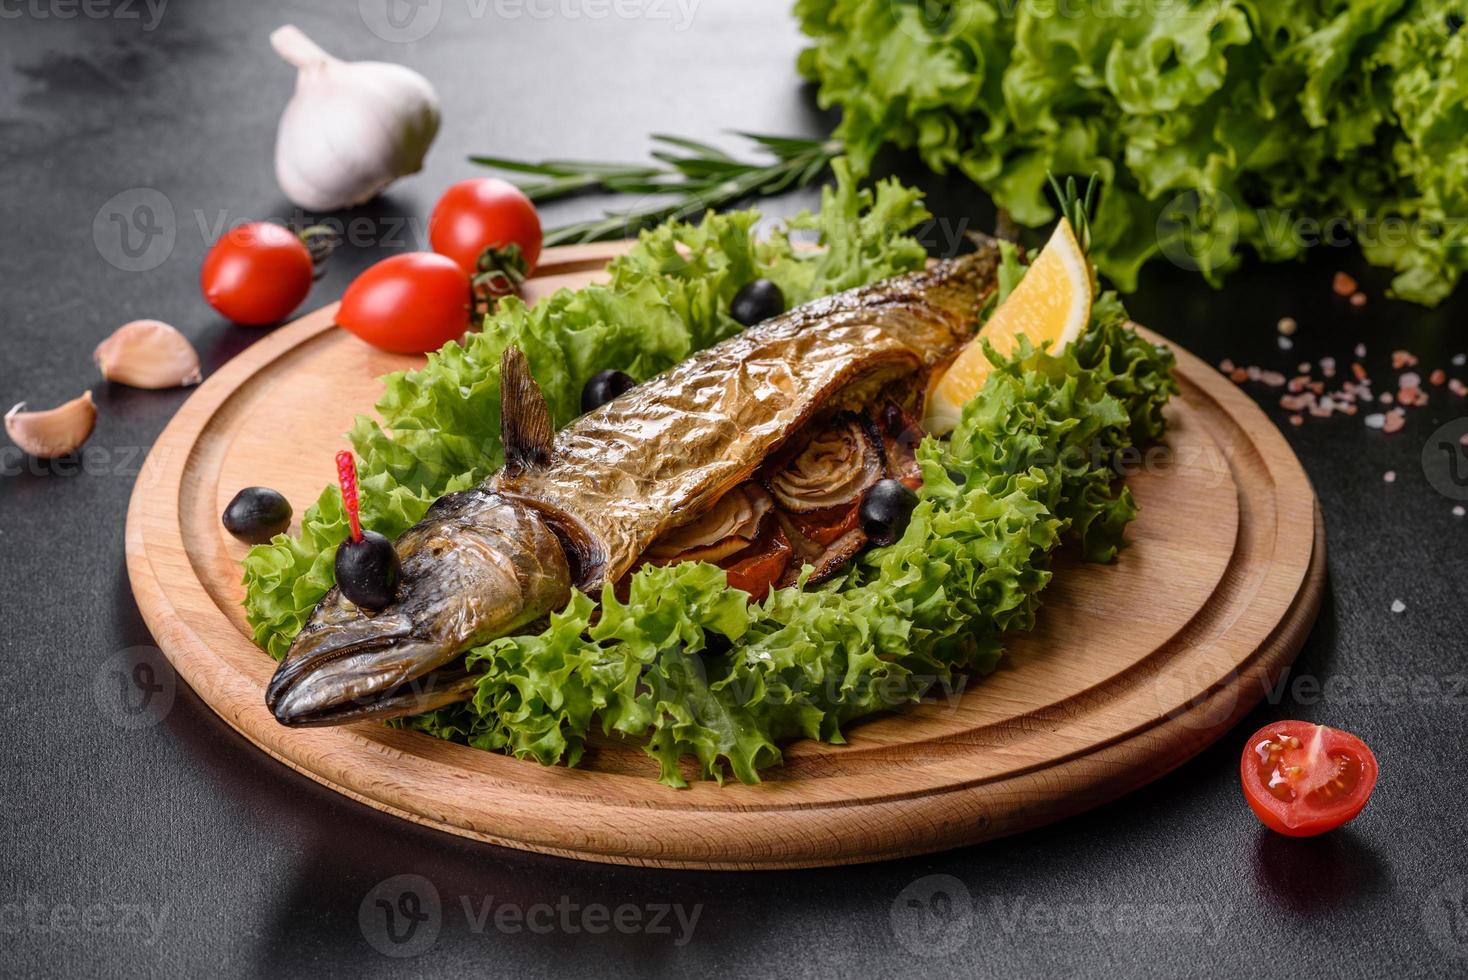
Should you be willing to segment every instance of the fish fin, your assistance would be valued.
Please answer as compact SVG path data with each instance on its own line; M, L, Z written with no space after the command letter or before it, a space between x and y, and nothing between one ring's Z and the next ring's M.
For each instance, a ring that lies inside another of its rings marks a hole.
M507 467L522 469L541 467L548 463L553 439L553 426L543 393L530 372L528 362L522 350L513 344L503 352L501 364L501 435Z

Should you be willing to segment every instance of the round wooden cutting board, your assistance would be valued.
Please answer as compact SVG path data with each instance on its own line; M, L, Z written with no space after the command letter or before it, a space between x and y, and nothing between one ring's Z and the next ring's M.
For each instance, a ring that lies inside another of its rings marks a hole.
M580 768L549 767L374 724L299 730L278 726L262 699L275 662L252 644L241 606L241 544L224 532L219 517L234 492L247 485L269 485L286 494L300 514L335 477L333 460L356 413L368 411L381 392L378 376L422 361L378 352L333 326L333 307L273 332L223 367L194 393L155 444L131 499L126 534L128 568L137 601L158 642L182 678L230 725L273 757L349 797L407 819L492 843L591 860L671 867L745 869L811 866L871 861L954 847L1034 827L1101 804L1164 774L1222 735L1268 690L1298 650L1318 611L1324 572L1324 538L1312 487L1281 435L1249 398L1198 358L1177 349L1181 396L1171 404L1168 441L1135 461L1128 479L1142 511L1117 562L1087 565L1062 551L1035 632L1011 637L999 670L914 708L851 726L845 747L797 741L761 785L699 783L680 791L656 783L657 767L636 744L608 738L592 744ZM549 249L527 289L529 300L591 281L625 244Z

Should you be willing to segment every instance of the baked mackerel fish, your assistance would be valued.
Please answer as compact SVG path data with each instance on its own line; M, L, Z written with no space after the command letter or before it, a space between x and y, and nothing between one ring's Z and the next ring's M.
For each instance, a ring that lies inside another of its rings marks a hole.
M334 588L321 600L276 671L265 693L268 706L285 725L328 725L414 714L469 698L478 681L460 662L465 650L528 628L567 604L574 588L597 594L606 582L618 587L642 564L704 559L726 568L730 584L761 598L770 587L822 581L882 533L858 517L863 500L878 482L889 497L895 480L915 488L920 482L914 456L923 399L930 376L972 338L980 310L996 285L998 249L986 242L976 252L918 272L811 302L708 348L554 433L545 403L521 351L506 349L501 372L504 467L475 488L445 496L395 542L403 571L394 602L376 612L357 607Z

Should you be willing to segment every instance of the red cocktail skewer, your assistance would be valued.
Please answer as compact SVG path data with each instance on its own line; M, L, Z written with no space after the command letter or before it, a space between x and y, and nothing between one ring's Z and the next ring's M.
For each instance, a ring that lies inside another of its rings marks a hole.
M350 451L342 450L336 456L339 483L351 530L351 541L360 542L364 539L360 524L356 466L354 456Z

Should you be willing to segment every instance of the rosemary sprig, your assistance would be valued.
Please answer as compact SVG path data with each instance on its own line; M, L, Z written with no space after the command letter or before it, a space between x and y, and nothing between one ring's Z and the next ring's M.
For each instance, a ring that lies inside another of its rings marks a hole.
M1099 186L1099 176L1094 173L1090 176L1083 196L1078 193L1078 186L1074 177L1068 177L1063 188L1052 173L1047 170L1047 179L1058 203L1061 214L1069 221L1083 251L1089 254L1091 242L1090 218Z
M533 201L542 202L593 191L649 197L657 200L605 212L604 217L552 229L545 233L545 245L587 242L631 236L639 229L668 220L686 220L752 197L769 196L809 184L825 173L832 159L843 151L840 142L740 133L773 159L764 161L740 160L707 143L664 134L651 137L660 146L650 154L658 163L645 165L559 160L532 162L493 156L471 156L473 163L544 179L525 181L520 187Z

